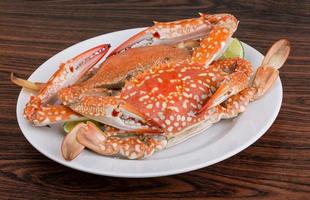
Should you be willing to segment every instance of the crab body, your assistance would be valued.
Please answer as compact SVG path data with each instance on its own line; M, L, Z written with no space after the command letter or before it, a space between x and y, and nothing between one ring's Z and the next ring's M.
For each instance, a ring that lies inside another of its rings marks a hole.
M40 91L37 97L30 100L25 109L25 117L36 125L42 125L69 120L78 120L86 118L101 122L108 127L103 131L90 122L78 125L65 138L62 145L62 152L65 159L72 160L86 147L102 155L119 156L131 159L139 159L147 157L157 151L174 145L204 130L214 123L224 118L231 118L244 111L247 104L263 95L279 75L277 69L282 66L289 53L289 45L286 40L282 40L272 47L263 62L263 66L259 68L252 84L250 79L253 72L251 63L241 58L217 60L221 55L229 43L230 38L237 28L238 22L236 18L229 14L218 14L212 15L200 14L200 17L172 22L155 22L155 25L131 37L112 52L92 77L82 81L78 81L107 51L108 47L90 50L63 65L68 67L61 67ZM62 105L47 105L48 101L57 95ZM73 65L74 75L69 74ZM62 82L57 80L66 80Z
M196 115L222 82L231 78L231 73L224 71L235 64L242 68L242 72L239 68L240 73L238 86L245 88L249 77L252 71L252 67L250 63L241 59L231 59L228 66L224 66L224 62L219 61L215 62L207 68L197 63L187 62L172 64L165 64L155 67L136 77L125 85L124 89L121 93L121 97L125 102L133 107L139 108L139 112L143 113L146 119L153 121L162 129L164 134L169 137L174 136L196 124L202 119Z

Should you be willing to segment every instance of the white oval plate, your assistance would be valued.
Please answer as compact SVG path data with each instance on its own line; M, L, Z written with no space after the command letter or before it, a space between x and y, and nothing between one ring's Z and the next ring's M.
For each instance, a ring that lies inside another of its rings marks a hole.
M50 128L46 127L33 127L23 118L23 109L31 94L28 91L22 90L17 101L17 119L20 127L24 135L27 139L37 150L51 159L66 166L79 170L95 174L102 175L120 177L155 177L176 174L191 171L217 163L236 154L255 142L259 138L263 135L272 124L279 112L282 100L282 86L279 78L275 84L267 94L259 100L250 104L244 113L233 119L221 121L201 134L194 137L178 145L162 151L144 160L126 160L100 156L90 151L85 150L74 160L70 162L64 160L61 155L60 148L64 133L60 125L55 125ZM28 80L46 82L55 70L57 70L60 63L65 61L86 50L103 43L109 43L113 46L110 51L132 35L144 28L135 28L106 34L92 38L74 45L64 50L52 57L40 66L31 76ZM263 55L253 48L243 43L245 51L245 58L252 62L256 70L263 58Z

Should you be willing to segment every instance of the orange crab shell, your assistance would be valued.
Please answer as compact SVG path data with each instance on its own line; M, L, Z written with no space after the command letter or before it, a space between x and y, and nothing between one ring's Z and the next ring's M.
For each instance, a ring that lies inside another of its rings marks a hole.
M174 135L204 119L203 117L197 117L198 114L219 85L228 80L233 79L235 85L240 85L241 88L246 87L242 83L248 83L248 78L252 72L252 65L248 61L238 58L233 59L216 61L206 69L202 64L186 61L176 64L164 64L152 68L137 76L126 83L120 95L120 99L143 114L147 121L152 121L156 123L158 127L161 127L164 133L168 135ZM231 70L237 70L235 78L230 76Z
M163 130L166 134L173 134L179 132L184 128L196 123L195 114L202 106L207 98L211 87L215 82L209 79L209 85L206 81L206 76L210 75L206 73L206 69L202 66L194 64L191 64L187 63L173 65L165 64L154 68L136 77L131 81L127 83L121 93L121 97L128 104L136 108L148 118L149 118L156 122Z

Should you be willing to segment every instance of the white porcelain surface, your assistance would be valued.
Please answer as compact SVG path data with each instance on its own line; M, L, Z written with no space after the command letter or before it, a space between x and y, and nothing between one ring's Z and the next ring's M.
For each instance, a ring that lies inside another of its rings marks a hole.
M64 160L61 155L60 148L64 133L61 127L57 125L50 127L33 127L22 117L23 109L30 96L28 91L22 90L19 96L17 104L17 117L19 125L24 135L27 139L36 149L49 158L63 165L79 170L95 174L102 175L120 177L152 177L176 174L190 171L205 167L221 161L234 155L251 145L265 133L275 120L280 108L282 100L282 86L279 78L270 91L263 97L259 100L250 104L244 113L233 119L228 120L224 120L214 125L205 132L186 141L178 145L160 152L149 158L144 160L126 160L100 156L88 150L83 151L76 159L70 162ZM110 33L95 37L72 46L62 51L51 58L44 63L31 75L30 80L45 82L58 67L60 63L65 61L86 50L100 44L109 43L112 45L112 49L129 37L140 30L142 28L137 28ZM245 51L245 58L252 62L256 69L258 67L263 57L261 53L248 45L243 43Z

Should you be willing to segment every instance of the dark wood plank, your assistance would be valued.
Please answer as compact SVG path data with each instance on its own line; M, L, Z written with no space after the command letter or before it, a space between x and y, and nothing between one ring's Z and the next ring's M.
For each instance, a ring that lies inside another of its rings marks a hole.
M182 197L190 199L195 198L211 197L215 199L308 199L310 195L310 61L309 55L310 49L310 2L305 0L295 1L248 1L244 0L226 1L191 1L187 0L173 1L158 0L145 2L140 0L114 1L91 0L87 1L19 1L1 0L0 5L0 146L0 199L58 199L73 198L92 199L111 198L124 199L175 198ZM268 131L260 140L244 151L233 157L215 165L188 173L166 177L147 179L125 179L97 176L76 171L62 166L48 159L35 150L23 137L16 121L15 108L19 89L9 82L9 72L13 71L25 77L29 76L40 64L59 51L73 44L94 36L117 30L151 25L151 20L166 21L196 16L198 12L230 12L237 16L240 21L237 37L263 52L275 41L280 38L288 38L292 43L292 52L286 65L281 71L281 77L284 89L283 105L276 121Z

